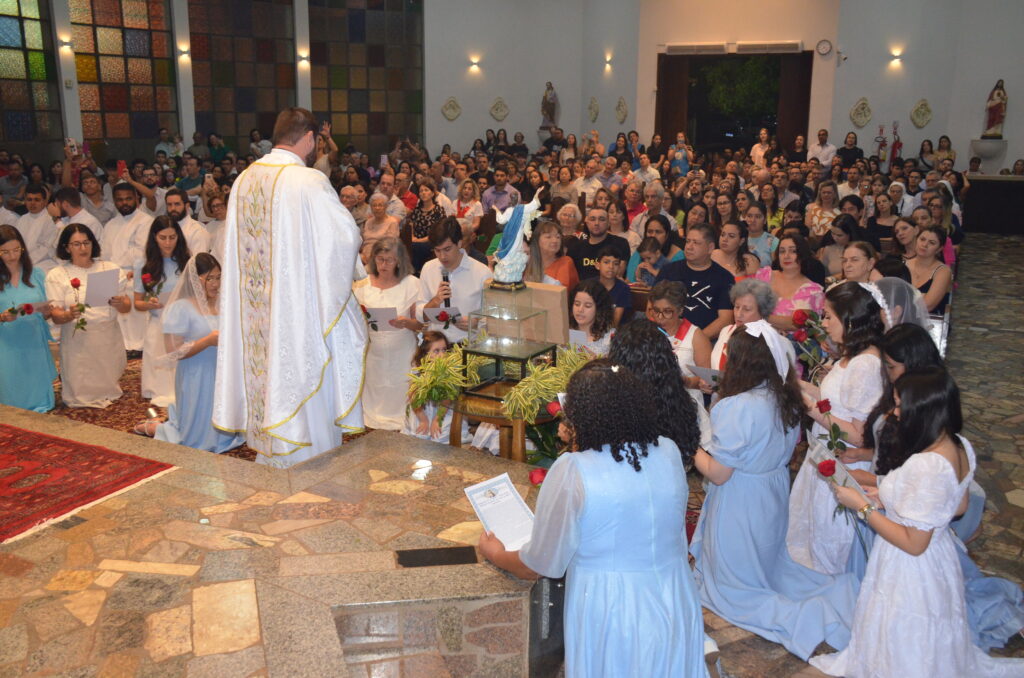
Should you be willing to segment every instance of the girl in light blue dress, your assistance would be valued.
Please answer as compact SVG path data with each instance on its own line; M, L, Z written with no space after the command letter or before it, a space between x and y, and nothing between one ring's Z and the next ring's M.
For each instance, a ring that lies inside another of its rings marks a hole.
M218 329L218 305L221 270L215 258L207 253L201 253L189 260L163 313L162 328L165 353L156 359L159 366L175 365L175 401L168 409L168 421L155 426L154 438L216 453L227 451L244 443L244 436L225 433L212 426L212 414L217 357ZM146 422L147 433L153 429L155 422Z
M14 226L0 225L0 404L41 412L50 411L54 406L53 382L56 378L56 370L48 342L50 335L46 322L50 314L46 293L44 272L34 268L23 238Z
M713 439L709 450L698 450L694 465L710 482L690 549L695 558L695 574L703 605L727 621L785 647L805 661L823 639L838 650L848 645L859 581L852 575L827 576L804 567L791 560L786 548L789 496L789 461L799 437L799 423L803 407L799 388L781 336L763 319L739 326L728 343L728 360L719 389L721 398L711 411Z
M702 611L686 555L685 516L688 491L683 458L674 441L654 434L660 428L653 408L622 408L622 402L652 402L653 391L625 368L600 358L584 366L570 379L565 400L566 425L576 452L563 454L554 462L541 488L530 541L518 551L508 551L497 537L487 532L480 538L480 550L486 558L520 578L567 576L564 613L565 675L569 678L685 678L706 676Z

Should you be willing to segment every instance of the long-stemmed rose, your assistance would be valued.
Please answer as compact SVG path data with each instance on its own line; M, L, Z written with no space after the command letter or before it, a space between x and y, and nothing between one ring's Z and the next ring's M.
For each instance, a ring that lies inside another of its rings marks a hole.
M33 304L29 303L25 303L19 307L12 307L7 309L6 313L11 315L22 316L30 315L35 312L35 308Z
M79 290L81 286L81 281L77 278L70 279L70 285L74 291L75 299L75 303L72 308L83 314L77 320L74 327L73 336L80 329L85 332L87 323L84 314L89 305L80 302Z
M141 277L141 282L144 288L143 301L150 301L157 299L163 288L163 281L162 281L154 286L152 274L144 273Z
M443 328L444 330L448 330L451 324L457 320L458 314L453 315L445 311L440 311L437 316L438 321L444 323Z
M837 502L836 507L833 512L833 520L841 511L848 524L852 519L855 532L866 557L868 557L868 549L865 538L861 533L859 527L855 518L851 517L853 511ZM817 470L830 484L838 486L846 486L845 481L839 484L835 479L837 461L832 459L827 459L818 463Z

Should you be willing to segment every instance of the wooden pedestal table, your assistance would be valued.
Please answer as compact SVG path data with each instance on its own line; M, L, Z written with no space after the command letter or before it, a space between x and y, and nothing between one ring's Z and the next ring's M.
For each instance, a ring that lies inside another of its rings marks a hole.
M499 454L503 458L526 463L526 422L521 419L509 419L503 414L501 401L485 395L474 393L463 393L453 406L450 433L450 445L457 447L462 446L462 419L467 416L497 426L499 430ZM511 386L504 383L489 384L485 391L507 390ZM550 422L553 418L541 411L535 423L540 424Z

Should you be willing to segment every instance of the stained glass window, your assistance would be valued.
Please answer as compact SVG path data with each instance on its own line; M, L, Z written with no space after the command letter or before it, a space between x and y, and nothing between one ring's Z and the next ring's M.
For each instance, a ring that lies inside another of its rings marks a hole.
M189 0L189 21L197 129L203 133L216 132L224 137L226 145L244 155L248 152L250 129L258 128L265 139L270 137L278 110L295 105L295 52L292 0L261 0L226 2L210 2L206 0Z
M57 95L57 79L47 2L38 0L0 0L0 141L19 142L52 141L62 139L63 131Z
M349 143L374 157L391 150L396 139L407 136L422 140L423 120L423 27L422 0L309 0L312 74L312 109L319 119L331 121L333 135L341 148Z
M179 129L175 92L175 72L171 47L169 0L71 0L72 40L75 54L84 137L89 140L156 140L160 127L167 127L174 135Z

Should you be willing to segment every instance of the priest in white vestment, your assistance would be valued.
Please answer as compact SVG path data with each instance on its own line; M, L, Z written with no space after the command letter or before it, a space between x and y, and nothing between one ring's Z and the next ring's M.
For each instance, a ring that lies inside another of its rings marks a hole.
M24 202L28 212L19 217L15 225L24 240L34 267L38 268L45 273L56 267L59 263L56 257L56 247L60 231L46 208L46 194L37 192L35 186L26 191Z
M118 215L107 222L101 242L102 258L115 264L123 271L127 279L133 278L134 261L144 257L145 245L153 217L139 208L139 196L135 188L127 183L120 183L113 188L113 199ZM132 303L130 312L117 315L127 351L142 351L150 313L135 309Z
M232 187L224 229L218 358L212 424L223 431L245 433L247 444L258 452L257 462L287 468L341 445L342 433L362 430L361 392L367 336L366 323L352 290L361 239L357 226L325 175L309 167L319 125L309 111L295 107L281 112L274 127L274 149L244 170Z

